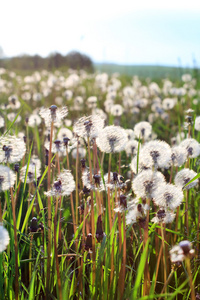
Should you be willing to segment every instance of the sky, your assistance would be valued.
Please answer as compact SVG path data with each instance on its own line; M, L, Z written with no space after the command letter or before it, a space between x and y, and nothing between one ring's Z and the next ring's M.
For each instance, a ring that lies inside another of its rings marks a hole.
M200 2L195 0L186 1L182 0L169 0L164 2L156 0L142 0L138 1L132 0L103 0L99 1L93 0L75 0L71 1L65 0L7 0L0 2L0 45L7 57L25 54L47 56L51 53L58 52L65 55L72 50L76 50L89 55L94 62L102 62L124 64L139 64L181 66L185 66L190 67L194 66L194 61L200 68Z

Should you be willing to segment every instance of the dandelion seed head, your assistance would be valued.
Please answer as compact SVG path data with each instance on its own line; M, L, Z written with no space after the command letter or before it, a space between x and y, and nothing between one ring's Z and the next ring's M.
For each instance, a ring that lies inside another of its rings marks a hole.
M16 178L16 174L8 167L6 166L0 165L0 191L5 191L9 189L14 186Z
M134 206L132 206L129 210L128 208L128 212L126 216L126 223L127 225L136 223L143 224L145 224L144 223L146 219L146 210L144 205L139 203Z
M176 146L174 147L172 147L171 152L171 165L180 167L181 166L186 162L187 158L187 151L184 147Z
M57 179L53 184L51 190L50 190L44 194L47 196L67 196L71 194L75 189L75 182L70 170L63 170L57 178Z
M154 172L150 170L147 170L140 172L134 179L132 183L132 187L135 194L139 197L144 198L148 197L152 197L152 195L158 187L160 185L164 183L165 183L165 179L164 175L160 172Z
M120 152L125 149L124 148L128 140L127 135L124 129L118 126L113 125L109 126L108 126L101 130L98 137L96 141L97 145L102 152L110 153L119 152Z
M182 188L191 180L198 174L192 170L185 168L177 173L174 180L175 185L181 188ZM198 183L198 178L191 183L184 188L187 189L187 190L191 188L196 186Z
M50 127L52 122L53 122L55 126L60 127L61 123L61 121L66 115L67 117L68 111L67 107L57 108L57 106L52 104L50 108L41 108L39 113L40 115L44 120L47 127Z
M175 214L173 212L167 211L165 209L161 209L157 212L155 217L151 219L151 222L156 223L162 223L166 224L171 223L173 222L175 218Z
M112 106L111 107L110 111L111 115L118 117L122 115L124 110L122 106L120 104L116 104Z
M195 158L200 155L200 145L195 139L191 138L188 138L184 140L180 143L180 147L183 147L187 152L187 156L190 158Z
M26 177L26 183L28 184L32 182L38 178L40 177L41 173L41 163L39 159L39 158L34 157L36 158L32 158L32 160L30 160L29 166L25 165L25 166L21 168L20 173L20 179L23 183L25 180ZM27 173L27 179L26 176L26 171ZM27 169L28 166L28 171Z
M81 118L74 124L74 128L73 129L74 133L81 137L88 137L91 139L96 138L98 135L100 131L104 126L104 121L100 116L96 115L92 115L87 117L85 116Z
M35 114L31 114L29 117L28 122L28 126L32 127L33 128L40 125L42 120L41 119L39 115L34 113Z
M79 147L78 151L79 159L81 159L86 157L86 149L82 147ZM76 159L77 155L77 150L75 147L73 150L72 148L71 154L74 159Z
M185 260L186 257L192 258L190 257L194 256L194 249L192 249L192 245L189 241L185 240L179 243L179 245L175 245L169 252L170 254L170 258L172 263L179 263Z
M131 156L129 155L133 156L137 154L138 148L138 142L135 140L129 140L126 145L125 151L126 151L127 156Z
M166 207L172 210L174 210L182 203L184 195L183 196L183 192L181 188L171 184L164 184L166 183L159 185L157 189L154 192L152 196L155 203L157 205L161 207Z
M13 122L15 120L15 123L20 123L21 119L22 119L20 115L16 116L18 115L16 113L12 112L8 114L7 113L7 117L10 122ZM17 116L17 118L15 117ZM16 118L16 120L14 119Z
M52 153L58 153L60 157L61 156L62 156L66 154L66 148L63 142L62 141L57 139L58 140L54 140L54 142L52 144L52 150L51 148ZM50 148L50 142L48 141L46 141L44 145L44 146L48 151Z
M152 165L153 165L157 168L169 168L171 159L171 149L169 145L166 142L158 140L154 140L154 141L147 142L143 147L141 151L141 156L145 157L145 156L150 160L152 160Z
M162 106L164 110L170 110L174 107L176 103L176 99L172 98L165 98L162 103Z
M4 127L5 123L4 119L1 115L0 117L0 128Z
M108 174L107 172L104 176L104 178L106 189L108 188L112 191L114 191L116 187L117 188L122 189L126 187L127 183L128 182L124 182L124 180L122 176L116 172L110 172L110 182L108 182Z
M7 136L0 138L0 162L4 162L13 163L19 162L23 157L25 153L26 150L24 141L14 136L7 135Z
M200 116L197 116L195 120L195 127L194 125L195 129L195 130L200 131Z
M9 234L6 228L4 228L1 224L0 226L0 253L4 251L7 247L9 243L10 239Z
M137 123L134 127L134 133L136 137L142 139L147 140L151 134L152 132L152 127L150 123L145 121L144 121Z

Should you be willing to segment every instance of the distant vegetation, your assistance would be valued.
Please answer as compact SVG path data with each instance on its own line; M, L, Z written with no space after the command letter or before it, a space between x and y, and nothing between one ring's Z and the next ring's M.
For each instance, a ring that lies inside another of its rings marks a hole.
M101 63L95 63L94 66L96 70L101 72L105 72L111 75L112 73L116 72L120 74L121 75L127 75L132 76L136 75L142 78L144 78L148 77L152 79L164 78L168 77L172 80L181 79L181 76L185 73L190 73L193 77L198 78L200 74L199 69L195 67L193 68L174 67L168 66L163 66L141 65L124 65Z
M48 70L68 68L77 69L84 69L88 71L93 71L93 65L92 61L87 55L74 51L73 51L64 56L59 53L54 53L45 58L42 57L38 55L30 56L31 55L26 55L9 58L4 59L0 59L0 67L3 67L7 69L18 70L26 70L28 71L45 69Z

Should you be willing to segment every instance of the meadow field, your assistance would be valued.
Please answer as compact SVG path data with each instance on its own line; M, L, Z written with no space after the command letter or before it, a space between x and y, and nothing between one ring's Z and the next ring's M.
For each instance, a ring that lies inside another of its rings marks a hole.
M168 69L168 77L161 72L151 74L144 70L121 71L116 68L105 70L102 65L92 74L83 70L51 71L43 70L23 73L0 68L0 215L0 299L11 300L36 299L40 300L47 299L102 299L106 300L139 299L200 299L200 257L199 252L200 196L199 192L200 148L200 85L197 70Z

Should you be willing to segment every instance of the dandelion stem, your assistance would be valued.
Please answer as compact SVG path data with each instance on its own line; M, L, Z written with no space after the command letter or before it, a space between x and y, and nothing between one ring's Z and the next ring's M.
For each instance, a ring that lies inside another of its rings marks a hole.
M188 239L189 236L189 226L188 211L188 204L189 194L189 190L186 191L185 204L185 221L186 233Z
M73 195L71 192L70 197L71 209L72 213L73 225L74 231L74 235L76 231L76 225L75 214L73 200ZM70 170L69 159L68 150L66 147L67 166L68 170Z
M148 261L148 256L147 254L146 260L144 274L144 290L143 292L144 296L149 294L150 288L150 277ZM150 198L148 198L147 201L148 208L147 213L145 225L144 232L144 248L148 240L148 233L149 217L150 202Z
M15 203L13 195L13 190L14 189L10 188L11 197L12 207L13 218L14 232L14 239L15 257L15 300L18 300L19 292L19 284L18 280L19 276L18 265L18 248L17 235L16 220L15 207Z
M49 290L50 284L50 276L51 258L51 220L52 216L51 215L51 198L50 195L47 199L48 211L48 242L47 251L48 255L47 264L47 272L46 285L46 289L47 291L46 296L48 297ZM52 148L53 130L53 122L52 120L51 124L50 141L48 157L48 181L47 186L48 184L48 190L50 189L51 183L51 152Z
M171 279L174 272L174 269L172 269L171 272L168 277L165 283L164 284L163 288L161 292L162 295L164 293L164 291L169 283ZM161 300L161 298L157 299L160 300Z
M186 257L186 266L188 274L190 287L191 293L191 299L194 300L196 299L194 288L192 277L192 274L190 262L190 258L188 257Z
M111 164L112 153L109 153L109 158L108 173L108 207L109 223L110 232L112 228L112 223L111 212L110 197L110 187L109 189L110 180Z
M58 253L57 248L57 240L56 236L57 220L58 207L59 201L59 197L56 197L55 215L54 218L54 247L55 255L56 265L57 279L58 287L59 299L62 300L62 294L61 281L59 267ZM60 204L61 202L61 195L60 197Z
M162 240L163 256L163 268L164 278L164 282L166 282L167 278L167 271L166 266L165 251L165 243L164 232L163 223L161 223L161 232ZM166 291L166 286L165 288L165 293Z
M78 188L78 180L79 176L78 178L79 173L78 172L79 156L79 141L77 136L77 146L76 161L76 226L78 226L78 208L79 204L78 206L79 201Z
M93 195L93 191L91 188L91 224L92 242L92 251L93 269L93 286L95 282L95 268L96 270L95 261L96 257L95 250L95 228L94 211L94 202ZM92 164L91 159L90 144L89 135L87 140L88 144L88 152L89 160L90 178L90 183L92 183Z

